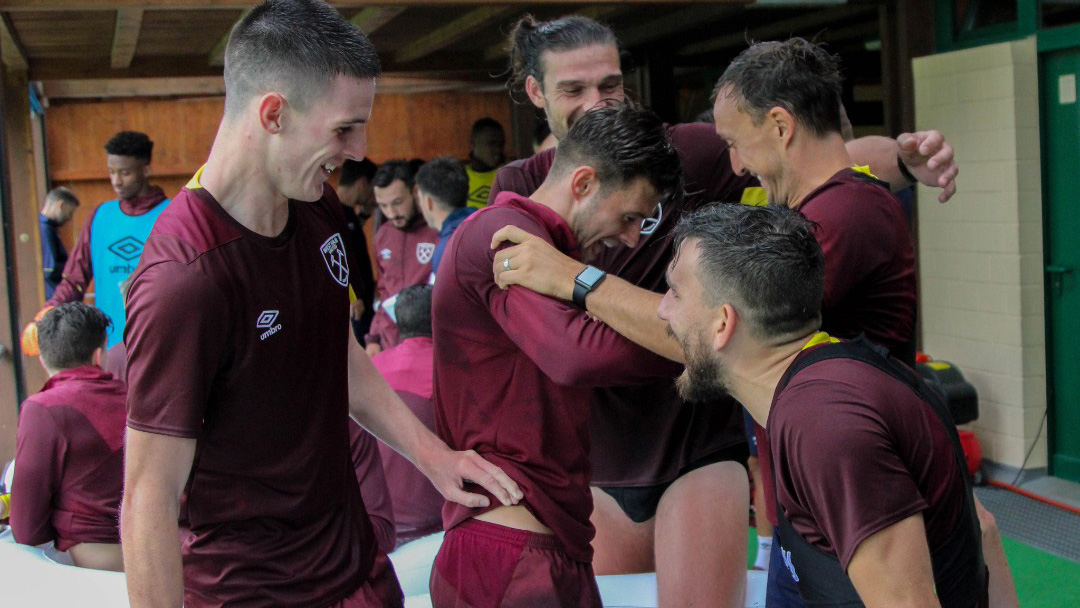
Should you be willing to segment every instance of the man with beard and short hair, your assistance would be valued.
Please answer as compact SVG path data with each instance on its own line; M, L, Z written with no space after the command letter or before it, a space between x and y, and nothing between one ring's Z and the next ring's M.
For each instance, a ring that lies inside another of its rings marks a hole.
M657 310L687 355L687 366L677 385L686 399L708 401L728 391L768 430L776 474L765 481L776 486L780 533L786 564L808 606L907 606L967 608L987 606L987 571L982 559L979 524L960 441L944 403L910 368L864 339L844 343L820 330L828 261L818 244L816 227L793 209L716 204L684 219L675 230L676 254L668 271L669 290Z
M367 354L372 355L401 342L394 318L394 304L397 293L405 286L427 282L432 271L432 260L438 239L438 232L429 226L419 212L414 196L415 170L412 161L399 160L388 161L380 165L373 180L376 202L385 219L375 235L376 262L378 273L374 304L375 314L365 339Z
M643 387L600 389L594 392L592 423L597 572L605 574L657 570L661 606L701 605L740 606L745 586L747 488L745 471L746 447L739 406L728 398L717 404L687 404L679 399L670 380ZM672 256L668 234L680 215L711 202L762 202L764 197L754 176L732 171L727 145L708 123L667 125L667 135L681 158L688 195L682 201L664 204L658 217L650 219L637 246L603 249L594 264L612 274L588 301L590 313L637 342L675 359L683 356L652 315L665 287L663 272ZM526 16L511 33L512 85L523 87L533 105L544 110L553 133L560 139L583 112L595 106L625 101L618 42L610 28L585 17L572 16L543 23ZM909 170L928 184L944 186L943 199L955 190L952 150L935 131L900 136L900 144L886 138L864 138L850 143L853 157L867 163L883 178L907 186L897 164L898 148ZM523 256L519 271L500 274L500 284L518 283L544 293L568 298L582 264L540 253L542 263L529 263L527 248L507 250L506 256ZM505 190L528 196L544 180L555 154L552 149L502 167L493 186L492 197ZM511 229L499 235L513 241L530 238Z
M582 310L592 288L602 284L604 273L590 266L572 305L518 286L499 290L492 276L493 234L508 223L575 258L589 259L590 254L617 243L631 248L639 241L641 220L654 212L658 202L680 195L682 183L678 158L654 115L627 107L593 109L569 131L544 182L529 198L507 192L466 220L452 236L435 283L434 320L436 424L439 434L453 447L475 450L504 469L524 490L522 505L473 509L448 504L443 512L446 536L435 562L431 585L434 606L577 606L597 608L601 603L591 565L593 528L590 522L589 387L633 384L676 375L681 367L638 347Z

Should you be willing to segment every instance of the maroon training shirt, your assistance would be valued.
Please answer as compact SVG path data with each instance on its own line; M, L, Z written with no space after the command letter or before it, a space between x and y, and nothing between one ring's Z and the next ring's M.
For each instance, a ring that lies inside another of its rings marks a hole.
M506 472L524 490L523 504L556 535L571 558L590 562L592 537L589 450L589 387L625 385L678 374L682 367L640 348L574 306L518 286L503 290L494 283L492 270L495 251L490 248L491 236L509 223L546 240L562 252L578 258L578 244L566 222L552 210L521 196L505 192L490 206L474 213L457 229L442 261L434 292L435 393L437 433L455 450L473 449ZM448 502L443 513L446 530L483 511ZM489 509L500 504L493 498Z
M429 480L412 463L388 446L380 443L379 450L393 502L393 511L399 544L442 530L442 508L445 500ZM433 399L433 373L434 345L431 337L411 337L392 348L381 352L372 357L373 364L419 420L430 430L435 431L435 419Z
M845 168L809 194L797 208L808 218L819 225L815 233L823 252L825 264L825 279L822 330L836 337L850 339L864 332L869 339L894 351L912 342L914 336L916 308L916 279L913 242L909 226L900 201L881 182L871 181L866 174Z
M58 372L47 381L40 392L30 397L22 404L18 423L16 461L11 500L11 523L15 540L33 546L54 540L57 549L64 551L79 543L119 543L118 519L123 477L123 446L126 390L124 384L96 366L85 365Z
M916 277L912 236L900 202L890 191L878 182L868 181L867 176L852 169L844 169L808 195L798 208L809 219L818 224L815 234L824 254L825 270L822 330L838 338L851 339L863 332L871 340L896 352L913 340L916 314ZM775 501L772 485L764 484L768 520L776 524ZM759 461L763 479L769 479L772 471L772 459L766 456ZM768 435L758 430L759 453L770 451Z
M250 231L227 214L206 190L184 188L159 218L148 239L128 297L128 427L142 431L198 440L180 517L192 530L183 545L186 606L213 606L246 602L278 606L326 606L349 595L367 578L377 549L349 458L347 345L349 273L341 208L331 192L315 203L289 201L289 219L281 234L269 238Z
M91 254L91 229L97 209L94 213L87 219L64 268L62 281L57 285L53 295L45 304L53 306L72 301L82 301L87 287L93 278L93 272ZM159 186L150 186L148 196L120 200L120 210L127 215L143 215L167 198L164 192Z
M680 469L698 460L743 441L741 409L731 398L722 403L689 404L680 399L671 380L666 379L643 386L630 388L601 388L593 391L591 432L593 445L593 485L608 487L635 487L655 485L674 481ZM740 202L745 188L759 185L753 177L735 175L732 171L727 144L716 134L713 126L705 123L690 123L667 126L668 137L680 155L688 195L678 203L664 203L662 218L654 233L644 234L635 248L619 247L606 249L595 265L639 286L657 292L664 292L668 288L664 274L673 254L670 232L681 216L712 202ZM489 200L494 201L497 193L506 190L525 196L531 195L545 179L554 159L555 149L549 149L523 160L510 163L498 171Z
M841 358L818 362L797 373L785 389L774 396L767 429L772 444L770 453L776 466L776 497L793 526L808 542L838 557L845 572L858 545L869 536L922 511L931 553L962 523L965 486L944 425L927 404L905 384L867 363Z
M432 270L431 262L438 239L438 232L427 224L418 212L412 222L404 229L398 229L389 222L385 222L376 233L374 241L378 271L375 298L380 303L411 285L428 283ZM365 339L367 343L379 343L384 350L401 342L397 326L380 305L372 320L371 327Z

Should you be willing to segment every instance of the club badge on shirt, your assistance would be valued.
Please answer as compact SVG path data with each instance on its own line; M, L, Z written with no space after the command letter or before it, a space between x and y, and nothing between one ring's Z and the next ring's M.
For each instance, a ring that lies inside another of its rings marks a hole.
M327 267L331 275L337 283L343 286L347 286L349 277L349 268L343 240L339 233L335 233L322 244L320 248Z
M416 247L416 255L417 259L420 264L426 264L430 262L433 256L436 247L434 243L422 242L424 243L418 243Z

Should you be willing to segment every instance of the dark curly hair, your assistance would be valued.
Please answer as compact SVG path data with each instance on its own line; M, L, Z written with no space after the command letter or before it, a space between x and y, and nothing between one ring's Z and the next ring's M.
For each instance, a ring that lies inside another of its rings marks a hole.
M554 175L563 174L577 166L588 165L595 169L603 189L618 188L639 177L644 177L658 192L665 201L683 196L683 178L679 156L669 141L661 119L650 111L638 109L628 103L610 107L598 107L588 111L575 122L557 149L550 173Z
M108 140L104 147L107 154L133 157L150 163L154 144L146 134L138 131L124 130L117 133Z

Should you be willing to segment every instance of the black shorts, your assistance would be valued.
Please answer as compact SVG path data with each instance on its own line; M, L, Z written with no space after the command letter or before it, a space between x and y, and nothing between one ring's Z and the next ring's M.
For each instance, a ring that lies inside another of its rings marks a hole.
M654 517L660 501L667 489L675 480L661 484L639 487L600 487L600 489L612 497L628 517L636 523L642 523ZM749 454L747 444L740 442L692 462L678 471L677 479L696 469L719 462L734 461L746 468Z

